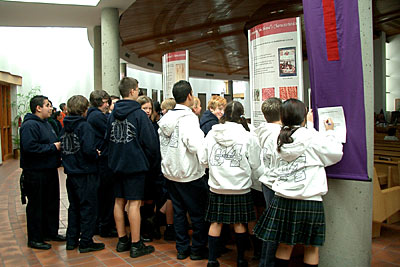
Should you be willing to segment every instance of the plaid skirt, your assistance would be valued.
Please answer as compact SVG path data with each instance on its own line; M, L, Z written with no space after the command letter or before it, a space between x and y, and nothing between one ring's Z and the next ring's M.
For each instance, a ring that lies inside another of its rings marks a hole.
M325 240L325 221L324 210L322 201L316 201L289 199L280 197L275 195L271 202L269 207L260 218L253 231L257 237L265 241L270 241L288 244L291 245L300 244L316 246L322 246Z
M237 195L231 195L217 194L209 191L209 197L205 220L211 222L215 222L227 224L243 223L247 223L251 221L255 221L256 219L252 197L250 192L245 194Z

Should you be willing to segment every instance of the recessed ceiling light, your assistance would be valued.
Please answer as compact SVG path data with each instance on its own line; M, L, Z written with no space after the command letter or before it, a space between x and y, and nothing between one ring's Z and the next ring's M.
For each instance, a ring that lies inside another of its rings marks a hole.
M173 41L175 40L171 39L167 41L170 43L175 42Z
M166 43L167 42L163 41L158 44L161 45L162 45Z
M34 3L51 4L68 5L72 5L91 6L97 6L100 1L101 0L0 0L0 1L9 2L21 2Z

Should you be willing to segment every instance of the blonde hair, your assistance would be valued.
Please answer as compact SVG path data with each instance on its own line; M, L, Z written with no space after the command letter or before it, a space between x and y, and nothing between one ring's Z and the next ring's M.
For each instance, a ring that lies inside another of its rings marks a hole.
M167 111L175 108L176 104L176 102L174 98L167 98L169 99L165 99L161 104L161 108L163 111L163 109L167 110Z
M213 95L215 96L212 96L208 103L207 109L210 110L210 109L214 109L214 110L218 107L225 107L227 103L226 99L218 95Z
M153 110L153 103L151 98L147 96L143 95L141 96L139 96L136 101L142 106L143 105L147 103L151 103L152 107Z
M194 101L192 107L191 105L191 109L193 109L199 107L201 105L201 101L200 100L198 97L194 96Z

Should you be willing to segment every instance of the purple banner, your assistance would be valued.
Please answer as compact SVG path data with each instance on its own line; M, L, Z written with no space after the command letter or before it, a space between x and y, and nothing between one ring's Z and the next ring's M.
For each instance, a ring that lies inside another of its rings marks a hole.
M363 78L361 47L358 8L357 0L303 0L303 5L308 59L310 75L312 106L315 122L319 121L317 109L322 107L343 106L346 121L347 133L346 143L344 145L344 154L342 160L336 165L326 168L328 177L333 178L357 180L369 180L367 172L367 159ZM317 128L318 123L314 123Z

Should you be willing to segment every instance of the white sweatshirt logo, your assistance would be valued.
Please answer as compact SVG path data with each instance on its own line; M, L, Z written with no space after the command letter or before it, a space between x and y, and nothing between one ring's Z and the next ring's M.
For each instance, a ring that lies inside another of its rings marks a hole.
M233 146L227 147L219 145L221 144L216 143L213 147L210 156L209 160L209 164L212 166L220 166L226 161L224 160L230 161L230 166L233 167L240 167L240 163L242 158L241 153L242 148L242 144L237 144Z
M74 154L80 150L80 145L78 136L74 133L73 132L69 132L63 134L60 139L61 143L61 150L63 154L68 155Z
M126 119L122 121L116 120L112 122L112 126L110 136L110 141L116 143L123 143L125 144L130 142L133 141L136 136L135 130L135 126L132 124Z

